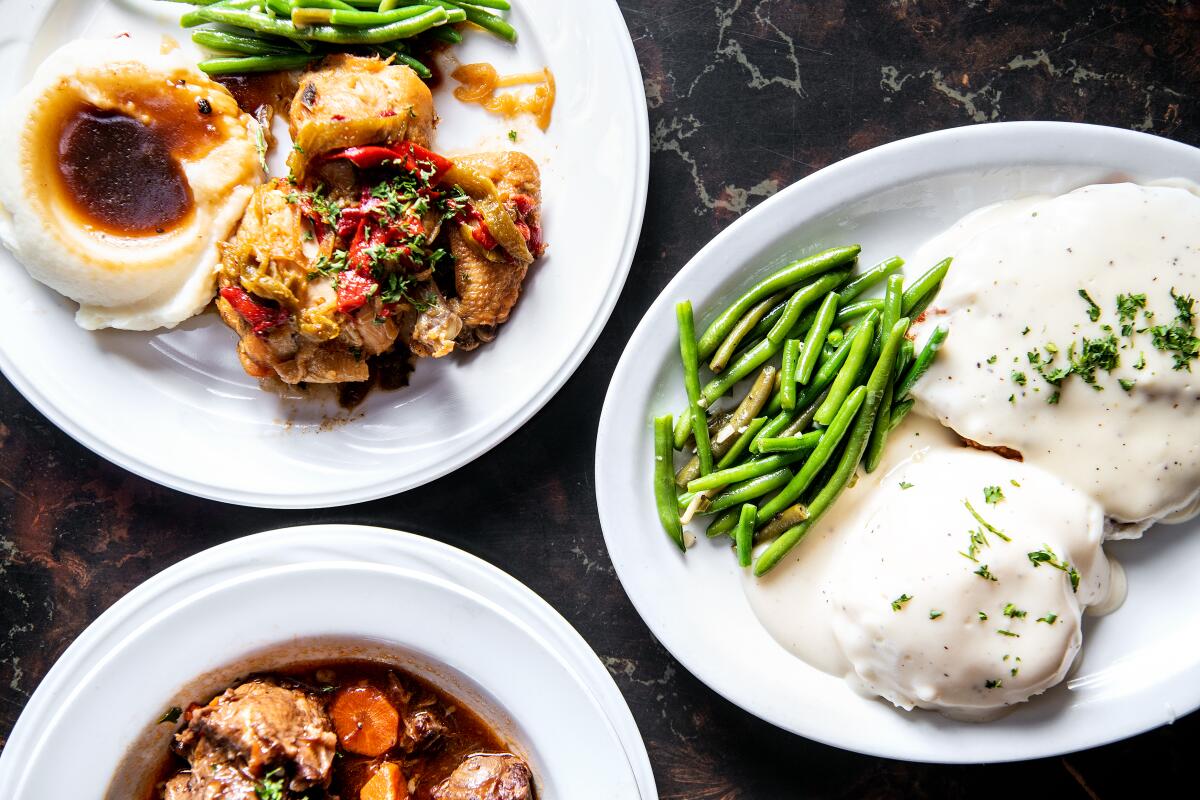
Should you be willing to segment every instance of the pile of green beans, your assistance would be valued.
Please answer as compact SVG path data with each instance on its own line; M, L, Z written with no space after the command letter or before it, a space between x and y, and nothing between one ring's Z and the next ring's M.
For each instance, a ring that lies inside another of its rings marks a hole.
M331 53L349 51L394 58L396 62L408 65L423 79L432 78L432 71L413 54L409 40L423 33L435 41L458 43L462 35L451 25L468 22L509 42L516 42L517 31L496 12L511 9L507 0L282 0L170 0L195 6L181 17L182 28L198 28L191 34L194 42L215 54L197 65L209 75L245 74L301 68Z
M948 331L937 326L918 354L908 336L909 324L932 303L951 264L946 258L907 285L899 271L905 262L896 256L855 274L859 246L833 248L793 262L759 280L717 316L697 339L691 301L677 304L679 345L688 405L677 417L665 416L655 419L655 497L662 524L675 545L685 552L683 526L697 517L709 517L708 537L728 535L740 566L751 567L754 544L767 544L753 563L754 574L761 576L777 565L833 505L861 467L868 473L879 467L889 434L912 408L911 389L930 366ZM683 467L675 471L675 451L694 451ZM882 283L883 297L859 298ZM749 387L739 399L734 390L749 379ZM703 360L712 378L702 384ZM736 409L725 401L736 397Z

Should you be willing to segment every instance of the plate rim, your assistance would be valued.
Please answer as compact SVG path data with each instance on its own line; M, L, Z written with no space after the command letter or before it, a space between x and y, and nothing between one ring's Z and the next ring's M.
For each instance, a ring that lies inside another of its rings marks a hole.
M91 622L63 651L30 695L0 755L0 788L21 775L19 767L40 741L35 727L56 716L53 694L69 692L102 661L163 612L226 583L267 571L318 563L350 565L357 564L406 571L440 581L498 607L527 629L547 648L597 704L626 755L632 777L644 800L657 798L657 790L645 742L623 694L597 654L580 632L537 592L497 566L452 545L408 531L347 523L325 523L272 529L240 537L203 550L167 567L133 588ZM296 558L287 554L298 547L320 554ZM400 552L415 559L427 559L430 566L414 561L400 563ZM524 603L517 608L504 602L514 598ZM558 647L558 638L567 640L567 648Z
M620 52L635 136L631 143L635 172L625 237L609 283L593 319L550 380L543 384L517 412L435 465L411 475L392 476L367 487L350 486L340 490L300 494L274 494L248 489L225 489L177 475L151 465L125 452L116 441L111 442L82 426L51 402L24 371L17 369L4 350L0 347L0 371L22 397L50 422L88 450L115 465L159 485L205 499L248 507L286 510L340 507L389 497L424 486L482 457L518 431L558 393L592 350L611 317L630 274L642 230L648 198L650 144L648 110L640 66L629 30L616 0L589 0L601 14L608 14L608 23L623 34L609 40ZM45 20L37 18L31 35L36 35Z
M1053 152L1065 137L1110 137L1118 142L1143 143L1153 140L1154 146L1196 159L1200 148L1144 132L1087 123L1052 121L1015 121L964 125L936 130L888 142L842 159L810 174L759 204L708 241L672 278L643 313L613 371L598 424L595 469L597 508L607 550L623 590L651 633L683 667L714 692L741 709L789 733L833 747L866 755L930 764L1000 763L1061 755L1117 742L1168 724L1170 720L1137 719L1125 729L1044 748L1035 745L981 760L976 753L957 755L950 751L924 752L921 748L874 741L823 730L820 722L801 724L799 716L787 717L773 705L749 697L742 682L725 680L704 662L680 657L679 635L643 610L651 607L648 598L630 591L632 553L621 557L612 545L620 539L613 533L621 524L605 501L621 497L618 476L627 470L629 459L611 451L605 433L620 422L619 396L634 373L636 360L632 355L651 329L650 318L675 299L682 285L720 248L761 217L769 217L777 206L785 207L803 194L836 186L844 173L857 173L874 164L880 170L895 163L897 155L907 150L940 147L943 152L965 144L978 148L986 140L1025 134L1026 166L1071 163L1071 155ZM892 189L906 182L971 169L969 165L950 158L934 166L901 168L918 174L903 181L890 180L883 189ZM861 189L854 193L833 191L838 200L824 205L819 217L862 195ZM1172 709L1173 719L1200 709L1200 684L1182 708ZM803 216L790 227L799 227L809 216ZM1195 677L1200 677L1200 663L1192 668ZM1092 161L1081 157L1078 163L1092 165ZM646 522L647 526L657 529L656 522ZM649 425L649 415L642 422Z

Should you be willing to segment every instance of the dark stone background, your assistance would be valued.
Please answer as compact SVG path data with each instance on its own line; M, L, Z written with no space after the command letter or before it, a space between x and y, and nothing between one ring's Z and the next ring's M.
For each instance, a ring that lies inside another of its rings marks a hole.
M652 155L650 197L638 256L616 311L592 353L558 396L522 430L480 460L417 492L349 508L304 512L250 510L199 500L148 483L100 460L49 424L4 380L0 387L0 745L41 677L72 639L105 608L152 574L193 553L244 534L287 525L331 521L368 523L424 532L496 563L552 602L581 632L608 666L642 727L663 798L888 797L1124 797L1195 792L1193 754L1200 743L1200 718L1196 715L1129 741L1063 758L993 767L939 767L891 762L842 752L783 733L732 706L692 678L653 640L625 597L607 557L596 515L591 441L609 377L636 322L665 283L706 241L767 195L838 159L899 137L976 122L1027 119L1074 120L1132 128L1200 145L1195 105L1200 69L1200 3L1193 0L1020 2L1007 0L880 1L621 0L643 70L650 111Z

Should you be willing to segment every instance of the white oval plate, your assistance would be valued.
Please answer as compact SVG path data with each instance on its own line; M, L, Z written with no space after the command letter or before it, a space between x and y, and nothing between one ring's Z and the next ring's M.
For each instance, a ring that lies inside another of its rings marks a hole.
M614 0L519 0L510 19L522 35L515 48L477 31L452 52L462 61L491 61L504 73L552 67L559 90L553 121L545 135L525 118L510 122L453 100L450 79L434 93L440 117L438 149L447 153L515 147L529 152L542 167L548 254L531 272L516 309L496 340L476 352L420 362L407 389L373 393L352 414L312 398L287 399L265 391L242 371L235 353L236 338L211 311L166 332L83 331L73 323L75 304L34 282L7 251L0 249L0 292L5 298L6 323L0 331L0 369L27 399L60 428L96 453L146 478L192 494L237 504L283 508L327 507L378 498L419 486L458 468L503 441L548 401L582 361L607 321L628 273L642 220L648 177L648 125L641 77L627 30ZM0 97L11 97L45 55L72 38L107 36L126 31L136 36L172 35L192 47L176 20L187 6L148 0L59 0L55 3L0 0L0 13L9 28L0 44ZM231 452L254 473L229 466ZM516 146L507 141L510 128L519 131ZM604 197L604 213L596 213L596 197Z
M531 760L542 789L556 796L657 797L648 758L630 713L610 676L578 634L539 597L508 575L456 549L410 534L358 526L324 525L258 534L200 553L148 580L104 613L65 652L34 693L0 757L0 796L22 799L56 796L102 797L106 778L162 707L188 699L178 693L201 674L219 683L237 674L239 659L282 643L338 638L386 652L391 648L408 653L415 667L482 710L495 708L512 723L500 727ZM65 749L93 761L71 775L47 766ZM405 617L396 611L404 607L438 610ZM164 726L150 734L153 741L170 737ZM91 742L72 742L80 734Z
M1130 598L1116 614L1088 622L1083 653L1072 681L988 724L960 723L932 713L905 713L855 694L843 681L808 666L777 644L757 621L743 593L737 568L728 548L704 538L682 558L658 525L652 494L652 415L678 411L684 404L673 304L690 298L697 309L716 310L761 275L791 258L838 244L861 243L865 265L895 254L910 256L921 242L979 206L1032 193L1060 193L1084 184L1121 178L1151 180L1178 176L1200 180L1200 150L1154 136L1097 126L1037 122L982 125L933 133L882 146L823 169L761 204L705 246L661 293L632 336L611 382L600 422L596 460L598 506L609 552L626 592L656 637L698 678L743 709L794 733L839 747L880 756L931 762L990 762L1041 757L1103 744L1170 722L1200 706L1200 646L1192 634L1200 623L1200 583L1191 575L1200 559L1200 523L1154 527L1142 541L1110 543L1110 551L1127 567Z

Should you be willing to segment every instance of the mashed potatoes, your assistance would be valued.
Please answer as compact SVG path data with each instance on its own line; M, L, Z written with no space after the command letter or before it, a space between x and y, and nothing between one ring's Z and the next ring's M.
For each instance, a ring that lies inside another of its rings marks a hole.
M44 60L30 83L10 102L8 118L22 123L0 129L0 238L36 279L79 303L77 323L87 329L107 327L141 330L173 326L204 309L213 296L219 245L235 227L256 184L263 180L257 147L258 129L225 89L196 70L187 54L152 41L123 38L73 41Z

